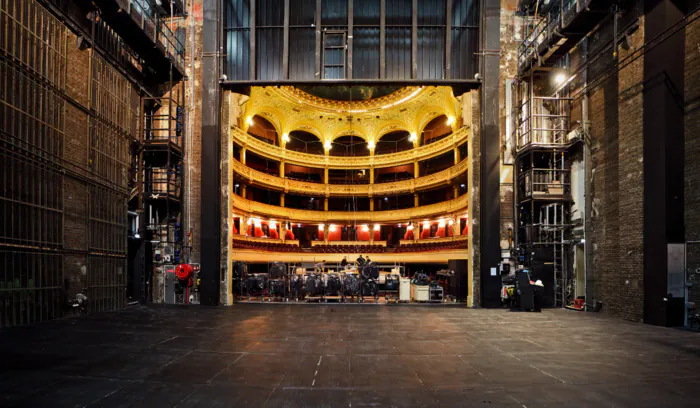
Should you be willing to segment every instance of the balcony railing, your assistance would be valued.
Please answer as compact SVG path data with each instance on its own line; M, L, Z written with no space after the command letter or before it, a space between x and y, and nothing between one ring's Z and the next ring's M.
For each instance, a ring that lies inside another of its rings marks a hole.
M120 8L127 11L133 20L153 43L161 46L163 51L170 60L181 69L184 69L184 46L168 25L168 21L159 17L156 11L156 6L154 0L115 0Z
M533 144L548 145L565 145L569 143L568 134L570 129L569 122L569 104L570 98L550 97L532 97L525 100L522 104L517 107L516 117L517 117L516 137L518 150Z
M534 198L558 198L570 196L571 185L570 182L570 170L564 169L549 169L536 168L525 171L519 175L519 196L521 199Z

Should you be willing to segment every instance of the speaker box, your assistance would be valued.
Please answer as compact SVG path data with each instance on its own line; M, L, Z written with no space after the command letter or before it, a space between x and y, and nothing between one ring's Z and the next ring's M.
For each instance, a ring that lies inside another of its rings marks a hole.
M466 301L469 292L468 283L468 260L448 260L448 269L453 270L454 272L454 276L450 281L448 289L450 295L455 296L458 301Z

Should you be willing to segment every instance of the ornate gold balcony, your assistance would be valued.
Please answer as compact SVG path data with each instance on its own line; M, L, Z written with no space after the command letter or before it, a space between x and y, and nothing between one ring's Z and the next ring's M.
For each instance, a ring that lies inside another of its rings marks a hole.
M426 176L407 180L374 184L355 185L314 183L288 179L279 177L250 168L235 159L231 160L231 166L234 172L246 179L252 184L280 191L310 195L337 196L382 196L409 193L449 184L451 180L464 173L468 170L468 157L451 168Z
M283 221L303 223L342 223L346 222L369 223L402 223L413 220L418 221L425 219L433 219L441 217L464 216L468 203L468 193L457 198L440 203L399 210L377 211L360 211L356 212L346 211L317 211L293 209L270 205L248 200L237 195L231 194L232 209L235 216L256 216Z
M360 169L388 167L412 163L417 160L424 160L441 155L459 146L468 140L470 130L470 126L463 126L450 135L430 144L418 147L413 149L395 153L381 155L352 157L342 156L324 156L299 152L266 143L246 133L237 126L231 126L231 136L233 141L255 153L273 160L284 160L286 163L309 167L339 169Z

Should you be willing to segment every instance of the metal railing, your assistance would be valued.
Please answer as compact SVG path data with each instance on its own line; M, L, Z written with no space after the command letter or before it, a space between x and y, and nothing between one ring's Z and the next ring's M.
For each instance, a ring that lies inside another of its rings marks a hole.
M570 195L571 186L570 183L570 170L566 169L549 169L536 168L525 171L519 175L519 196L529 198L554 196L558 197Z
M181 180L177 171L173 169L165 168L145 168L145 193L149 194L166 195L171 198L180 199L181 195Z
M184 45L173 32L168 25L168 21L158 17L154 0L120 0L119 3L125 3L128 1L130 14L133 19L153 42L162 46L165 53L173 62L181 68L184 68Z
M569 104L570 98L554 97L538 97L530 97L517 107L516 116L517 120L516 133L517 149L521 149L531 144L558 145L564 145L568 143L569 123Z

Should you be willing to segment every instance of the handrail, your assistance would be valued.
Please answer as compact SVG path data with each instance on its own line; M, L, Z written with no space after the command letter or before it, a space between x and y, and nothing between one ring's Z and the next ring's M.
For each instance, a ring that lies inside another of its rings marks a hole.
M413 220L417 222L429 218L433 218L441 216L463 216L468 206L468 193L457 198L440 203L399 210L375 211L324 211L302 210L276 206L249 200L231 193L230 198L235 216L248 215L262 216L280 221L306 223L358 222L369 223L379 222L394 223L403 223Z
M251 182L272 189L295 193L310 195L341 196L356 196L395 195L428 189L436 186L448 184L451 180L468 171L468 158L464 160L449 168L439 172L425 176L406 180L371 184L328 184L300 181L280 177L254 169L245 165L236 159L231 160L231 167L234 172Z
M412 163L416 160L424 160L441 155L457 147L467 141L470 133L470 126L464 126L448 136L433 143L397 153L371 156L325 156L299 152L266 143L246 133L237 126L231 126L231 140L259 155L275 160L283 160L287 163L306 167L338 169L362 169L394 166Z

